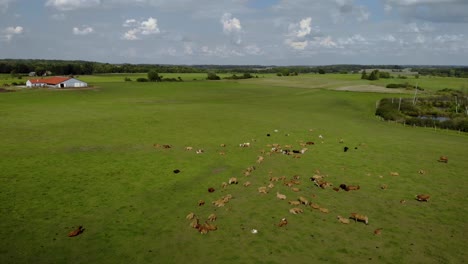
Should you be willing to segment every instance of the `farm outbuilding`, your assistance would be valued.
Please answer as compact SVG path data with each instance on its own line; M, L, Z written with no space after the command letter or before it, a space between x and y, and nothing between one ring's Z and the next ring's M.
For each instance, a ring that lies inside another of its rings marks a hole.
M68 88L72 87L76 88L81 87L88 87L87 83L74 78L66 77L52 77L48 78L43 78L31 79L26 82L26 86L29 87L43 87L64 88Z

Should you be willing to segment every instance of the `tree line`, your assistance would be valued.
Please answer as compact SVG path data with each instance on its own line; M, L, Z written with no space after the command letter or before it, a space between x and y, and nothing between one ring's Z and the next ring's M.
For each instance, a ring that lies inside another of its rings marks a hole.
M427 75L468 78L468 67L434 66L368 65L346 64L318 66L285 66L263 65L178 65L156 64L115 64L98 62L75 60L51 60L29 59L0 59L0 73L7 74L28 74L33 71L39 76L49 73L56 75L87 75L109 73L147 73L151 71L155 71L159 73L236 73L256 73L254 74L271 73L280 76L291 76L308 73L326 74L331 73L359 73L364 69L388 69L397 72L409 67L423 75Z

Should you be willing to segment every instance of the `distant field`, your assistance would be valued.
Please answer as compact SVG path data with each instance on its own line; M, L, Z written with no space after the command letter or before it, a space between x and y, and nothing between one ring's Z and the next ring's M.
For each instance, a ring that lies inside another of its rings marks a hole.
M79 76L96 88L82 90L22 89L12 93L0 93L0 201L0 263L344 263L355 262L378 263L464 263L468 257L465 248L468 212L467 207L468 135L451 131L405 126L382 121L374 116L376 100L393 95L377 92L336 91L337 88L372 84L382 86L396 80L362 81L355 75L301 75L294 78L260 74L258 79L231 81L204 81L205 74L162 74L185 80L177 83L151 83L123 82L124 77L135 79L146 74ZM464 89L465 79L421 77L407 82L418 82L430 91L445 88ZM190 221L184 218L191 212L195 213L203 223L209 214L216 213L218 230L202 235L189 226ZM281 154L261 154L270 150L270 144L292 145L292 149L302 149L300 142L314 141L300 158ZM342 183L360 186L360 190L348 192L317 188L308 178L320 173L337 188ZM268 185L270 176L291 178L300 176L299 193L276 181L268 194L259 194L256 188ZM328 210L328 215L304 205L297 206L305 211L297 215L290 214L288 201L297 200L300 195ZM369 226L362 223L339 224L337 214L348 218L352 211L369 216ZM216 207L211 203L229 193L234 198L223 207ZM80 225L86 229L83 234L69 239L66 234ZM417 202L414 196L422 193L431 195L429 202ZM231 177L238 177L239 184L220 188ZM203 155L184 150L186 146L204 150ZM243 171L250 166L257 166L250 176L244 176ZM155 143L173 145L170 149L152 147ZM436 162L442 154L450 158L448 163ZM284 216L289 224L281 228L276 226ZM287 195L287 200L277 200L276 192ZM251 142L250 148L238 147L243 142ZM255 163L260 154L265 158L262 164ZM241 185L247 181L252 183L248 188ZM212 194L206 190L210 187L217 189ZM373 235L380 227L383 234ZM199 199L207 203L198 207ZM399 176L391 176L390 172L398 172Z

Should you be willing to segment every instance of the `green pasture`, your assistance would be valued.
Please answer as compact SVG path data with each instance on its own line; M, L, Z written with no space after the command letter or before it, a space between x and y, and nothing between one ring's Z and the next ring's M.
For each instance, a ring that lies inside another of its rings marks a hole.
M465 249L468 213L467 205L468 138L466 134L430 128L410 127L383 121L374 116L376 100L393 95L378 93L341 92L330 89L341 86L369 84L353 75L311 75L292 77L261 76L257 79L230 81L202 81L203 74L180 75L184 80L197 77L197 81L150 83L124 82L123 78L141 75L124 75L80 76L95 88L79 90L25 89L0 94L0 263L355 263L465 263L468 257ZM300 158L280 154L264 155L264 163L257 164L256 159L268 144L292 145L294 149L301 149L301 142L314 141ZM184 217L191 212L195 213L202 223L212 212L217 215L217 230L204 235L189 226L190 221ZM316 188L309 178L318 172L336 187L342 183L360 186L360 190L347 192ZM277 181L268 194L258 194L257 187L269 185L269 175L290 179L295 175L300 175L299 193ZM331 211L326 214L302 205L303 214L290 215L288 201L297 200L300 195ZM345 226L336 219L337 214L348 218L352 211L369 216L369 225L353 222ZM441 86L458 89L467 82L446 78L437 81ZM212 202L230 193L234 198L223 207L215 207ZM66 235L80 224L86 229L83 234L71 238ZM415 201L416 194L431 194L429 202ZM231 177L238 177L239 184L220 188ZM251 176L243 176L243 170L252 165L257 167ZM204 150L203 155L184 150L186 146ZM281 228L275 225L285 216L289 224ZM153 144L171 144L171 149L155 148ZM436 162L442 154L450 158L448 163ZM276 199L276 191L286 195L286 201ZM243 142L251 142L251 148L238 147ZM374 229L382 228L382 235L374 235ZM428 79L427 86L436 89L435 84ZM247 180L253 184L248 187L242 186ZM206 190L210 187L217 189L212 194ZM398 172L400 176L390 176L390 172ZM199 199L207 203L198 207Z

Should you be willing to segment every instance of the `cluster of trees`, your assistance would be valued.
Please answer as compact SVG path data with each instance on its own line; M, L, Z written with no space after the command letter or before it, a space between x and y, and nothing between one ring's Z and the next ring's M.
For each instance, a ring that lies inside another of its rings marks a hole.
M231 75L233 76L226 77L223 79L229 79L233 80L242 79L247 79L254 78L254 76L253 76L249 73L245 73L239 76L235 74ZM258 78L258 76L255 77Z
M419 74L429 76L451 77L466 78L468 78L468 67L462 67L440 66L428 66L426 67L417 67L413 69L413 70L418 72Z
M391 78L391 76L389 72L380 71L378 70L374 70L368 75L366 71L367 70L363 70L361 75L361 79L372 80L377 80L381 78L387 78L385 79Z
M376 115L380 116L386 120L390 120L411 125L444 128L468 132L468 94L459 91L444 89L437 96L422 98L407 98L403 99L397 98L387 98L380 100L379 105L376 110Z

